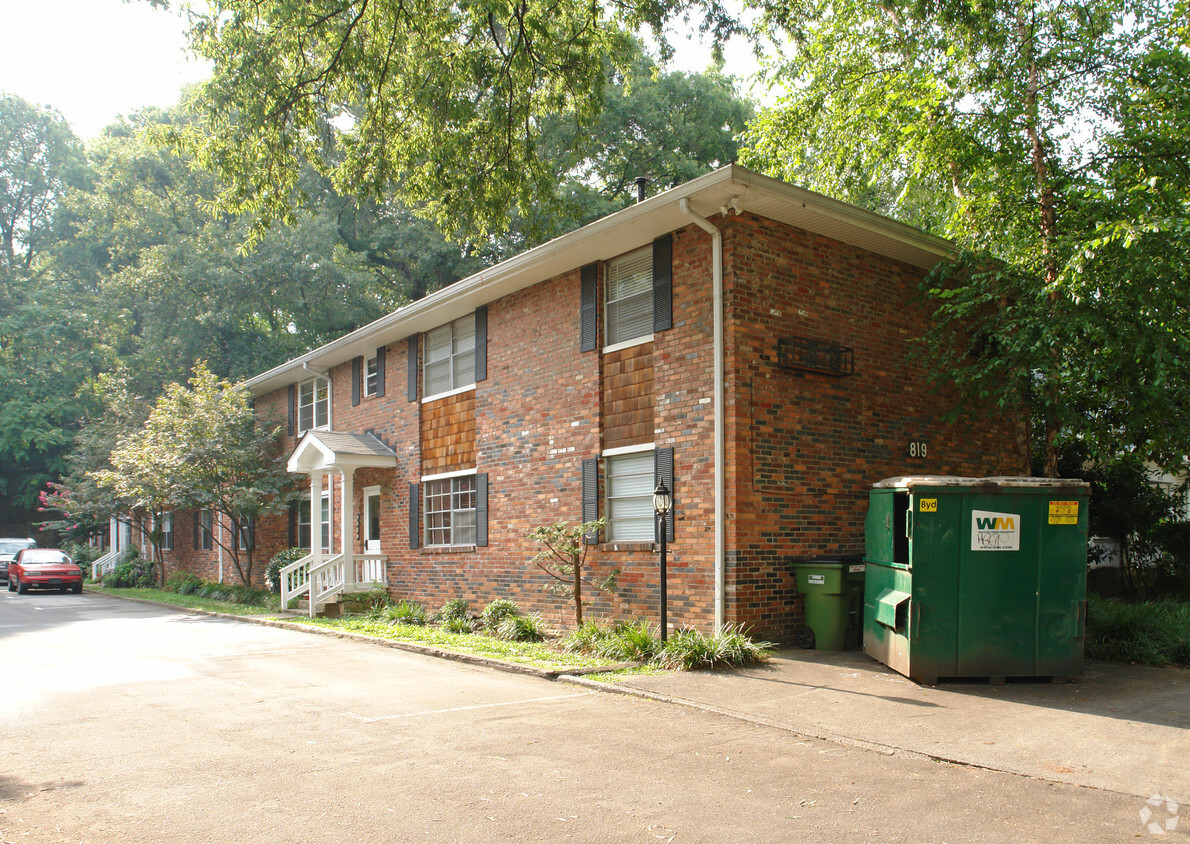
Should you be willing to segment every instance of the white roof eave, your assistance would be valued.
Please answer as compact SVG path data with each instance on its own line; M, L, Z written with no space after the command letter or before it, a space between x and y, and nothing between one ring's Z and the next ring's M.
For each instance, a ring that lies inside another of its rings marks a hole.
M732 211L749 212L845 242L926 269L955 251L951 243L898 222L734 165L730 165L654 196L463 279L395 311L336 340L244 381L251 394L258 396L312 376L311 369L325 371L360 355L371 355L376 348L434 328L514 292L591 263L620 255L691 223L679 208L679 200L688 198L691 208L705 218Z

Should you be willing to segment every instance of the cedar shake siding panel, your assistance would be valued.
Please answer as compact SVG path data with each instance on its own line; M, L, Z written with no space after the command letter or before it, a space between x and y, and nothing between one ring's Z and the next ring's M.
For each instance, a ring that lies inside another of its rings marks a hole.
M638 345L603 355L603 392L602 409L604 429L603 447L607 449L653 442L655 398L654 390L653 342Z
M475 391L470 391L424 404L422 408L422 474L427 475L472 468L476 467L476 450Z

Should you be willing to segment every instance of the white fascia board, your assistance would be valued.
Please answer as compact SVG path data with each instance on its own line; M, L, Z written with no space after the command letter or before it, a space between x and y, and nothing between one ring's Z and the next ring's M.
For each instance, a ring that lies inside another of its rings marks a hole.
M728 166L656 195L454 283L323 346L243 382L254 397L281 388L301 378L309 366L327 370L354 357L374 354L375 349L432 329L472 312L477 307L595 261L606 260L650 243L654 238L692 224L679 208L679 200L686 197L697 212L711 218L725 210L748 211L926 268L955 252L954 244L896 221L735 165Z

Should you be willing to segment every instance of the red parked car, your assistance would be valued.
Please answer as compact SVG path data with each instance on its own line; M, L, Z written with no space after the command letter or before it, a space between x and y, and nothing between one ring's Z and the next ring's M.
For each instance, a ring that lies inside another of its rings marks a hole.
M61 550L32 548L21 550L10 564L8 574L8 590L25 594L29 588L49 588L82 593L82 571L73 561L70 556Z

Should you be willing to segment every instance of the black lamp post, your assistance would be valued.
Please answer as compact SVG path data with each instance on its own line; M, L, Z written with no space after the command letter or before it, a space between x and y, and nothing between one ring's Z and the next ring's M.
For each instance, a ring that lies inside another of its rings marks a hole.
M672 507L672 494L663 481L659 481L653 493L653 504L657 520L657 529L660 545L660 639L663 644L667 640L667 531L666 517Z

